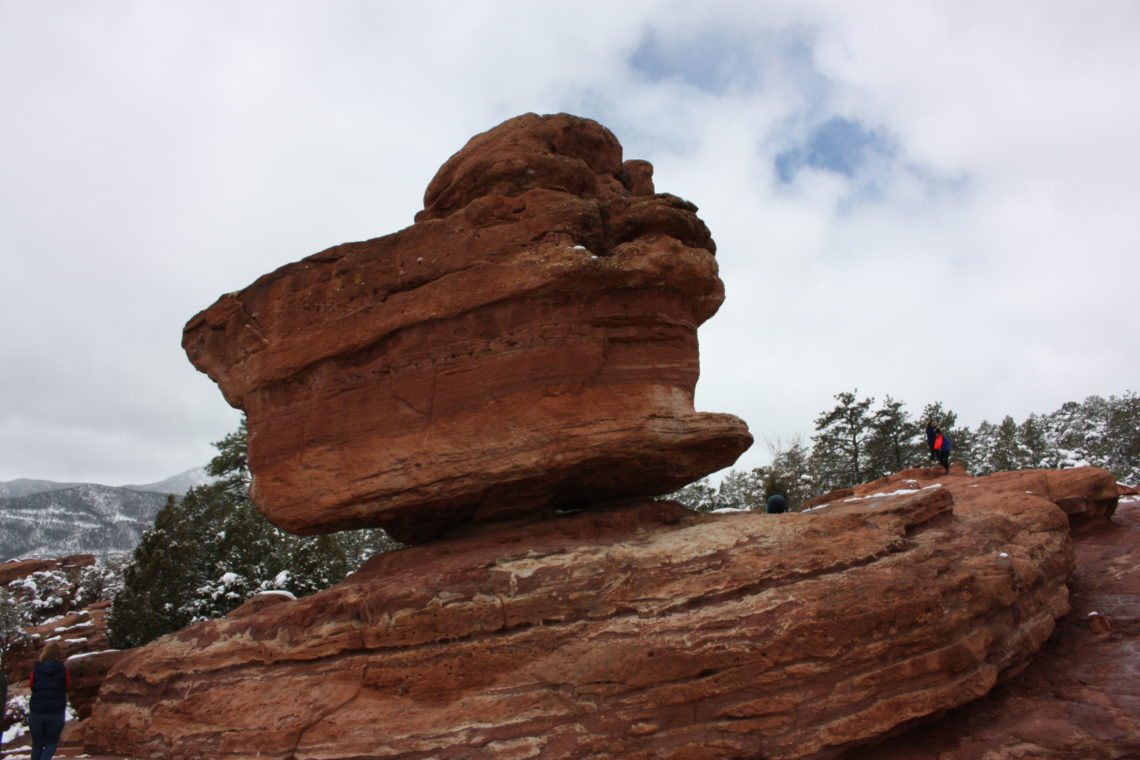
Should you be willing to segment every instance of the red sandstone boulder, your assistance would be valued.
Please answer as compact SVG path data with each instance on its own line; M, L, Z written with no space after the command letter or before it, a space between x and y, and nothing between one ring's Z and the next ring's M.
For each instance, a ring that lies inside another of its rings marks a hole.
M198 624L126 655L111 671L87 727L87 750L153 758L456 758L477 759L613 757L625 760L726 758L833 758L850 748L980 697L1024 667L1069 608L1066 584L1073 564L1066 514L1049 497L1025 492L994 494L979 480L962 477L957 484L906 481L807 513L701 515L667 502L635 502L548 519L474 527L433 544L380 555L339 585L307 598L258 600L221 620ZM1064 477L1051 482L1053 498L1067 499Z
M228 401L247 412L253 499L273 524L301 534L380 525L404 542L423 541L461 523L509 518L552 507L581 507L633 496L663 494L732 463L752 441L745 424L735 416L693 412L693 393L698 374L697 327L716 311L724 298L710 235L693 205L670 194L655 194L648 162L623 162L621 148L609 130L584 118L527 114L475 137L431 180L416 225L383 238L337 246L264 276L242 291L225 296L186 325L183 344L193 363L218 383Z

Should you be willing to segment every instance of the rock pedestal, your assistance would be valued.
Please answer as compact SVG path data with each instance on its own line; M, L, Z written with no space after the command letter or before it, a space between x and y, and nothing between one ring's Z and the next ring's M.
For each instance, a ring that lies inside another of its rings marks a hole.
M159 758L563 758L833 758L853 747L981 696L1022 669L1070 607L1066 585L1073 563L1067 515L1057 504L1089 492L1089 471L1071 471L1073 479L1051 478L1050 496L1000 490L1001 484L963 476L932 482L919 475L808 513L702 515L668 502L639 501L547 519L484 526L433 544L380 555L339 585L305 599L258 598L226 618L189 627L133 653L115 666L100 695L87 734L88 749Z

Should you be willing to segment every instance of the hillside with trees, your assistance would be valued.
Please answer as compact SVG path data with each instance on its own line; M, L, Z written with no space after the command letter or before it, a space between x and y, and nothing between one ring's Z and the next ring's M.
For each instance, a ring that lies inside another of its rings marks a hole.
M928 418L946 432L952 443L951 461L961 462L969 473L978 476L1009 470L1095 466L1111 471L1120 483L1140 484L1140 396L1130 390L1119 396L1090 396L1081 403L1069 402L1050 414L1032 414L1019 423L1010 415L995 423L983 420L975 429L959 425L957 413L938 402L929 403L914 417L901 402L888 395L877 405L873 397L860 398L857 390L835 394L836 406L816 417L810 441L770 442L771 464L745 471L730 470L716 487L707 477L669 496L701 512L722 509L762 509L769 494L783 494L793 510L813 496L870 481L909 467L931 465L924 432Z

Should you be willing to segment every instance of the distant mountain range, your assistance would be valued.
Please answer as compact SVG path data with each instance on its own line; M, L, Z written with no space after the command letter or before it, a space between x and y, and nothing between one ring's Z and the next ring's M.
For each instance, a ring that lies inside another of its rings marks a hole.
M199 467L157 483L116 487L85 483L64 483L24 479L0 483L0 561L24 558L54 558L87 552L101 557L133 550L171 494L181 497L192 487L210 482L210 477Z

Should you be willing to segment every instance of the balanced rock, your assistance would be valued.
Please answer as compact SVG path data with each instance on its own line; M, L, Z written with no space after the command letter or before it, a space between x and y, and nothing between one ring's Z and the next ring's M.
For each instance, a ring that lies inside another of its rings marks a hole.
M473 138L431 181L415 225L382 238L337 246L266 275L242 291L225 296L187 323L182 343L193 363L217 382L229 402L247 413L253 498L270 521L291 532L312 533L379 525L404 542L429 539L458 524L666 493L732 463L752 441L744 422L730 415L694 412L693 395L698 373L697 327L716 312L723 299L711 236L690 202L654 191L649 163L623 160L621 147L609 130L584 118L527 114Z
M551 518L475 526L434 543L380 555L340 584L307 598L259 597L222 620L200 623L129 653L112 668L87 727L87 750L153 758L454 758L498 760L612 757L627 760L763 758L777 760L828 758L980 697L1021 670L1070 609L1066 584L1074 565L1067 516L1057 503L1088 492L1088 471L1050 476L1049 495L997 490L965 475L932 480L916 470L903 479L809 512L771 516L757 512L701 515L669 502L638 501Z

